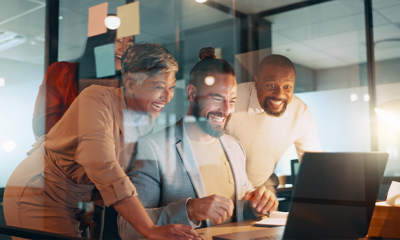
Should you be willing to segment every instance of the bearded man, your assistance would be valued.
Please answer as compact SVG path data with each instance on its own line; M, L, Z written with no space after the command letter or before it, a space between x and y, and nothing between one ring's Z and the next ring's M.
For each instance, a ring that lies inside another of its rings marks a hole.
M142 139L137 146L137 151L132 162L128 175L136 187L139 198L153 222L159 225L178 223L195 227L208 227L216 224L233 222L258 217L276 209L278 205L277 198L263 186L254 189L247 177L245 170L245 152L238 141L224 132L233 111L237 95L237 87L234 69L224 60L214 58L212 49L207 49L206 53L200 54L201 60L192 68L187 93L190 104L187 116L171 127ZM122 239L141 238L138 232L120 215L118 219L119 233ZM210 82L204 79L213 79Z
M232 117L226 132L240 141L246 152L246 169L248 177L254 187L264 186L272 192L276 193L275 189L279 185L279 181L274 172L277 163L288 148L294 143L300 162L304 152L317 152L322 151L320 142L318 138L317 128L313 117L306 104L294 95L294 90L296 73L293 63L286 57L279 55L269 55L259 63L257 77L256 75L253 82L242 83L238 85L238 99L235 106L236 110Z

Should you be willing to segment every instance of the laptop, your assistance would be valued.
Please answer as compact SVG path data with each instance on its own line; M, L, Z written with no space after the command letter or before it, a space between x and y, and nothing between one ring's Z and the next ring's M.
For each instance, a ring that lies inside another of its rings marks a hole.
M286 226L277 228L269 228L253 231L213 236L213 240L229 240L238 239L242 240L251 239L255 240L270 239L356 239L366 237L386 165L388 157L388 153L376 152L368 153L305 153L297 177L294 188Z

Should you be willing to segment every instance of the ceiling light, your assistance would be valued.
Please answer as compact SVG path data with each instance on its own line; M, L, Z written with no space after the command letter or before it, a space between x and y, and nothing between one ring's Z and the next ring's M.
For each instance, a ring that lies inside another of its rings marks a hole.
M57 19L62 20L63 18L63 16L59 16L59 18Z
M19 45L25 42L26 40L25 38L16 33L7 31L0 31L0 51L2 51Z
M4 87L5 85L5 79L4 78L0 78L0 87Z
M16 146L15 142L11 140L9 141L4 142L2 146L5 151L7 152L11 152Z
M118 28L120 26L121 22L119 17L115 16L107 16L105 20L105 24L108 29L114 30Z
M16 37L14 36L18 36L16 35L18 34L7 31L0 31L0 43L5 42L14 38Z
M358 98L357 94L351 94L350 98L351 100L352 101L356 101Z
M196 2L203 3L207 1L208 0L195 0Z
M366 102L370 101L370 97L369 94L364 94L364 101Z

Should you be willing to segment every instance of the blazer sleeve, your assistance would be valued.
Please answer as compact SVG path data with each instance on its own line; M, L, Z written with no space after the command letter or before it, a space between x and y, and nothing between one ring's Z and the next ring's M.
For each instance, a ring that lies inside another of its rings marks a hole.
M162 191L162 181L166 180L161 178L159 160L161 156L157 156L151 143L147 140L143 140L138 142L134 156L129 169L128 175L137 190L139 198L153 222L159 226L169 224L179 223L180 224L196 227L188 218L186 206L187 202L190 198L185 198L176 202L171 203L165 206L160 206ZM143 238L120 214L117 221L118 223L118 229L121 239ZM165 188L164 191L168 191Z
M82 165L89 179L95 184L101 195L106 206L110 206L123 199L130 196L137 195L135 187L122 169L117 159L115 143L112 125L113 118L111 112L111 99L98 88L91 87L84 90L76 100L73 105L73 110L77 112L76 121L76 126L78 133L78 143L75 155L75 161Z

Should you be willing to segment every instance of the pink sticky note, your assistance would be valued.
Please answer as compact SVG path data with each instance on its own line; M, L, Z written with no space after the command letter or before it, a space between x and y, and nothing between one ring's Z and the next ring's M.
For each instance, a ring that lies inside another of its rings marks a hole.
M89 8L88 15L88 37L94 36L106 33L107 32L107 28L105 24L105 18L107 17L108 9L108 2L106 2Z

